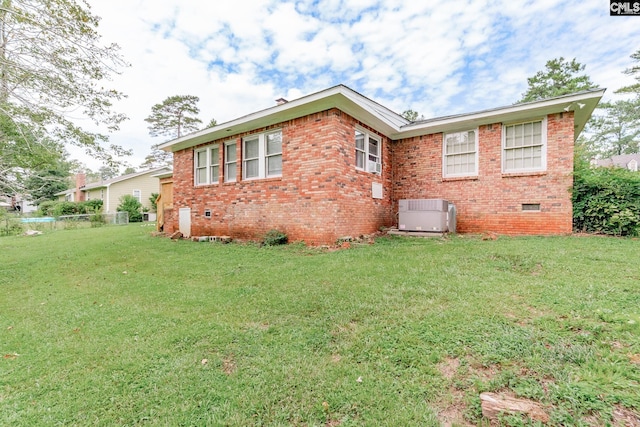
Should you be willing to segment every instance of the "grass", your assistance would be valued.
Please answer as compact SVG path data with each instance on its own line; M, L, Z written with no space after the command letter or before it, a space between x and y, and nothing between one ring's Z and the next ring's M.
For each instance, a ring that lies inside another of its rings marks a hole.
M595 237L503 238L494 241L460 236L443 239L380 238L372 245L354 245L350 250L326 251L294 244L280 247L176 241L150 236L150 227L130 226L54 231L35 237L0 237L0 424L18 426L43 425L257 425L282 426L441 425L482 425L479 394L490 390L540 402L550 416L550 425L623 425L624 419L637 421L640 411L640 269L640 240ZM536 425L513 416L502 419L503 425Z

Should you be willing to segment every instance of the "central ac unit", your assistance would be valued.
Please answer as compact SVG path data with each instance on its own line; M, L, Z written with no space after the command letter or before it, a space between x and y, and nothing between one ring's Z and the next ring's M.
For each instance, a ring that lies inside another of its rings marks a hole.
M449 227L449 202L442 199L403 199L399 201L399 218L398 229L401 231L416 231L439 232L445 232L451 229L455 230L455 226Z

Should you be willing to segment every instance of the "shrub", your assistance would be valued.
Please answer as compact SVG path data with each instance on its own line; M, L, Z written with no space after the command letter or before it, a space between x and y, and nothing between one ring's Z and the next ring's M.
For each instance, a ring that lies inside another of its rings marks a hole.
M53 216L58 217L63 215L96 214L102 212L103 201L98 199L80 202L60 201L47 201L43 202L38 206L37 215L40 216Z
M288 239L287 235L275 229L272 229L267 232L262 243L267 246L271 246L282 245L287 243Z
M630 171L620 168L592 168L587 167L576 170L574 174L573 201L573 222L574 230L626 236L635 236L640 235L640 173Z
M80 213L80 208L78 204L74 202L64 201L65 202L60 202L55 205L52 210L52 215L56 217L67 215L75 215Z
M94 213L98 213L102 211L103 204L103 200L97 199L93 199L95 200L84 201L86 202L80 202L81 208L82 209L84 209L85 213L89 214Z
M56 201L44 201L39 204L38 207L36 214L40 216L52 216L53 214L53 208L60 202Z
M20 219L17 215L8 213L5 209L0 208L0 235L14 235L21 234L23 231L20 221Z
M151 212L157 212L157 203L156 203L158 196L159 198L159 193L151 193L151 195L149 198L149 199L151 206Z
M129 222L142 222L143 217L141 211L142 205L136 198L131 195L125 195L120 198L120 204L117 209L117 211L124 211L128 212Z

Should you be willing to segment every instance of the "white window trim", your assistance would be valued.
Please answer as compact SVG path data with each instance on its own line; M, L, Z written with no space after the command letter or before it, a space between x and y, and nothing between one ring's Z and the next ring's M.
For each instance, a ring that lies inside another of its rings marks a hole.
M464 177L469 177L478 176L479 164L478 166L479 156L479 128L473 129L468 129L456 132L449 132L443 134L442 163L442 169L443 177L447 178ZM475 135L475 148L474 152L475 156L474 161L474 171L465 173L447 173L447 157L462 154L469 154L467 153L456 153L448 154L446 150L447 150L446 140L448 135L467 133L473 131Z
M211 174L211 167L215 165L212 164L213 159L211 157L211 151L216 148L220 149L220 144L215 144L204 147L194 150L194 186L201 186L215 184L219 184L219 175L214 182L212 175ZM198 153L206 152L205 165L198 168L197 159ZM197 182L198 169L205 169L205 182ZM217 164L220 168L219 160L219 156L217 160L218 162Z
M269 174L267 166L268 159L271 157L282 156L282 146L279 153L267 154L267 136L273 134L280 133L282 139L282 133L281 129L278 129L258 134L254 134L244 137L242 141L242 176L243 180L252 180L269 178L280 177L282 176L282 172L275 174ZM246 142L258 139L258 156L250 158L251 159L245 157L247 152L246 147ZM258 160L258 175L253 177L247 177L248 168L246 166L247 161L254 161Z
M501 155L502 173L507 174L520 174L543 172L547 170L547 148L548 144L547 131L547 117L528 120L510 123L503 123L502 128L502 140ZM536 168L506 169L506 156L505 154L508 149L506 147L506 126L522 125L530 123L535 123L537 122L541 122L541 138L542 142L541 149L541 166Z
M236 182L237 178L238 153L237 142L235 141L229 141L224 143L224 182ZM227 158L227 151L229 146L234 145L236 146L236 156L235 161L229 162ZM228 174L228 167L231 163L236 165L236 172L231 178Z
M364 152L364 167L357 167L357 161L354 160L355 165L357 170L363 171L375 174L380 175L382 170L382 137L360 127L356 126L355 131L360 133L364 134L364 149L361 150L354 146L354 154L358 152ZM378 160L377 162L369 160L370 155L369 150L369 139L370 137L378 142L378 152L377 156ZM355 132L354 133L354 144L355 146Z
M140 189L133 189L132 192L132 196L141 203L142 201L142 193ZM139 196L136 196L136 192L137 194Z

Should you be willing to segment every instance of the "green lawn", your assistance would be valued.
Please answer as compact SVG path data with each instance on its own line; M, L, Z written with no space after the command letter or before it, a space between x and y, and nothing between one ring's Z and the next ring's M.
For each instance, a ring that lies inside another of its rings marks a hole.
M550 425L622 425L640 415L640 240L595 237L505 238L484 241L477 237L457 236L445 239L380 238L375 243L332 252L298 245L260 248L254 245L197 243L150 236L153 228L136 225L56 231L35 237L0 237L0 426L94 425L372 426L482 425L479 393L490 390L540 402L551 417ZM503 419L504 425L530 425L514 416Z

